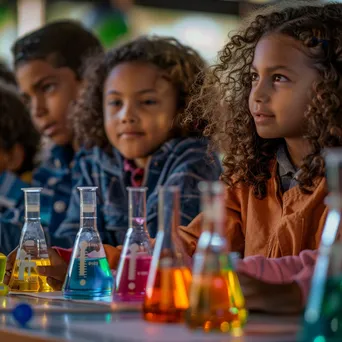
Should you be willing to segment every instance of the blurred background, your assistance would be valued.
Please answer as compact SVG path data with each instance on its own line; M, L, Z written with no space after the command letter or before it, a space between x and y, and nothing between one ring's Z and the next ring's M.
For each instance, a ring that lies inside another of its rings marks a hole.
M0 59L10 66L11 62L10 48L16 38L47 23L60 19L70 18L78 20L93 31L100 39L107 49L117 44L142 34L155 34L173 36L197 49L208 62L213 61L218 51L227 39L228 32L235 29L243 16L257 7L276 2L277 0L130 0L109 0L105 1L99 0L88 1L80 0L69 1L51 0L0 0ZM296 2L297 0L286 0Z

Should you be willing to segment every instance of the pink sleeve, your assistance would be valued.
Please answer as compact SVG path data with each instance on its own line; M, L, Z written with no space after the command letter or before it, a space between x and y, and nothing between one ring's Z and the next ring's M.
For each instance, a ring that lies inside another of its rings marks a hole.
M311 280L313 273L316 260L318 254L318 250L304 250L297 256L287 256L279 258L266 258L262 256L251 256L239 261L237 264L237 271L240 272L245 273L258 279L270 283L290 283L294 281L299 285L302 291L303 301L305 303L309 292Z
M72 248L68 249L61 248L57 247L52 247L66 263L69 264L71 258L72 252Z

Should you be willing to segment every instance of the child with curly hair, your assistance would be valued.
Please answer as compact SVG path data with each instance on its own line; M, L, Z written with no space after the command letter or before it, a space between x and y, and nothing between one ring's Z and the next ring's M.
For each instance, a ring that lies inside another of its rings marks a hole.
M189 100L191 87L202 80L197 78L204 66L204 62L197 52L174 39L154 37L141 37L94 59L89 65L86 71L85 84L73 116L76 132L81 144L87 148L79 153L75 169L76 176L79 180L76 186L98 186L98 226L103 242L115 246L122 244L128 227L128 209L127 186L144 186L148 187L147 198L147 225L150 235L154 237L157 230L157 198L158 186L178 185L181 189L181 223L188 224L200 211L197 184L202 180L217 180L221 172L220 162L215 154L207 155L207 140L201 137L203 123L199 121L185 127L179 125ZM75 186L66 219L55 234L61 237L69 237L71 245L79 227L79 192Z
M227 225L224 233L233 251L239 252L244 259L238 266L243 284L249 289L246 293L247 301L253 297L258 299L257 308L276 310L300 308L305 302L321 236L328 210L324 202L328 191L326 183L324 159L321 153L324 148L342 146L342 5L328 4L323 6L308 5L277 10L256 16L249 25L231 38L219 55L220 63L215 66L190 106L187 120L192 121L196 109L202 120L209 121L205 133L212 135L224 150L222 180L227 184L226 197ZM190 256L194 253L201 230L201 214L190 225L181 228L181 238ZM228 111L217 110L221 99ZM288 307L275 304L286 300ZM290 296L279 297L280 292L286 293ZM283 283L284 288L271 283Z
M17 208L23 206L24 198L21 188L28 187L35 165L34 161L40 145L40 136L32 124L29 113L12 83L10 85L3 83L0 79L0 181L0 209L1 239L0 252L7 253L13 248L12 241L19 242L18 237L20 233L20 228L17 224Z

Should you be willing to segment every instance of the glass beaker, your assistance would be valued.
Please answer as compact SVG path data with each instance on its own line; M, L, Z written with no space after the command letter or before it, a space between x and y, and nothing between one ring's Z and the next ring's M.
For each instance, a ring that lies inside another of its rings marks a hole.
M192 281L190 289L189 300L190 304L186 314L186 323L189 328L194 329L201 329L206 332L214 331L225 332L229 332L235 335L241 335L243 327L247 318L247 312L245 308L245 303L241 288L230 257L228 243L223 235L223 231L225 223L225 214L224 191L223 184L220 182L209 183L205 182L199 185L202 196L203 225L204 223L203 232L193 258L194 262L192 276Z
M65 298L80 299L99 299L111 296L113 288L113 278L97 228L97 218L96 191L97 187L78 187L80 194L80 227L74 245L71 260L69 264L67 275L63 287L63 294Z
M191 280L191 272L185 265L183 258L175 244L174 246L172 235L178 233L180 210L180 193L179 188L175 186L169 187L160 187L159 194L159 205L158 228L152 259L150 270L148 277L145 297L143 307L143 316L145 320L155 322L180 322L184 320L184 312L189 307L188 292Z
M341 234L342 190L342 148L326 149L325 160L329 195L326 200L329 210L323 231L317 259L311 284L311 288L304 316L303 328L300 334L299 340L303 342L323 342L338 341L342 340L342 251Z
M41 188L23 188L25 196L25 222L21 234L19 245L13 270L9 283L9 287L12 292L49 292L54 291L48 284L45 277L38 274L37 270L37 266L50 266L50 261L48 253L46 241L43 229L40 220L40 196Z
M146 285L148 275L151 261L152 249L150 242L150 237L147 230L146 223L146 187L128 187L129 223L129 227L125 239L119 262L116 278L116 285L115 300L126 301L142 301L145 295Z

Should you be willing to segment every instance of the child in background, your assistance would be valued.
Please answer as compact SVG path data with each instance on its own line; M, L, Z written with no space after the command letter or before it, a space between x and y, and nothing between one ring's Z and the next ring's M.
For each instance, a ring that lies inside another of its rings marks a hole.
M0 252L7 254L13 249L13 238L18 243L17 235L20 235L21 227L17 225L18 208L23 206L24 197L21 188L28 187L34 167L34 161L40 145L40 138L39 134L34 127L30 119L30 115L27 109L21 100L13 85L6 84L1 81L2 77L2 73L0 73L0 176L0 205L1 239Z
M102 50L99 40L77 22L65 20L49 24L17 40L12 49L16 76L22 96L30 111L32 120L37 129L52 147L50 154L35 171L33 175L32 186L42 187L41 214L42 224L45 228L50 242L59 245L64 245L64 241L54 239L54 232L64 219L69 202L72 186L71 167L76 147L72 125L69 120L68 115L78 95L79 89L82 83L83 61L92 54ZM19 240L13 240L12 250L17 244Z
M84 87L75 110L74 117L76 132L82 144L89 149L80 152L75 168L75 177L79 179L77 186L98 186L98 226L103 242L112 246L122 245L128 226L128 209L127 186L147 186L147 225L150 236L155 237L157 230L157 216L158 186L179 186L181 190L181 223L187 225L200 211L199 191L196 185L203 180L217 180L221 172L220 162L215 154L207 155L207 140L202 137L202 122L191 123L186 127L181 127L179 123L190 98L190 92L194 83L199 82L198 76L204 66L204 62L197 52L172 38L141 37L95 59L87 68ZM80 201L79 192L75 186L66 219L55 234L61 237L68 237L72 243L79 228L79 209ZM119 251L112 247L115 257ZM107 245L107 255L110 259L109 249Z

